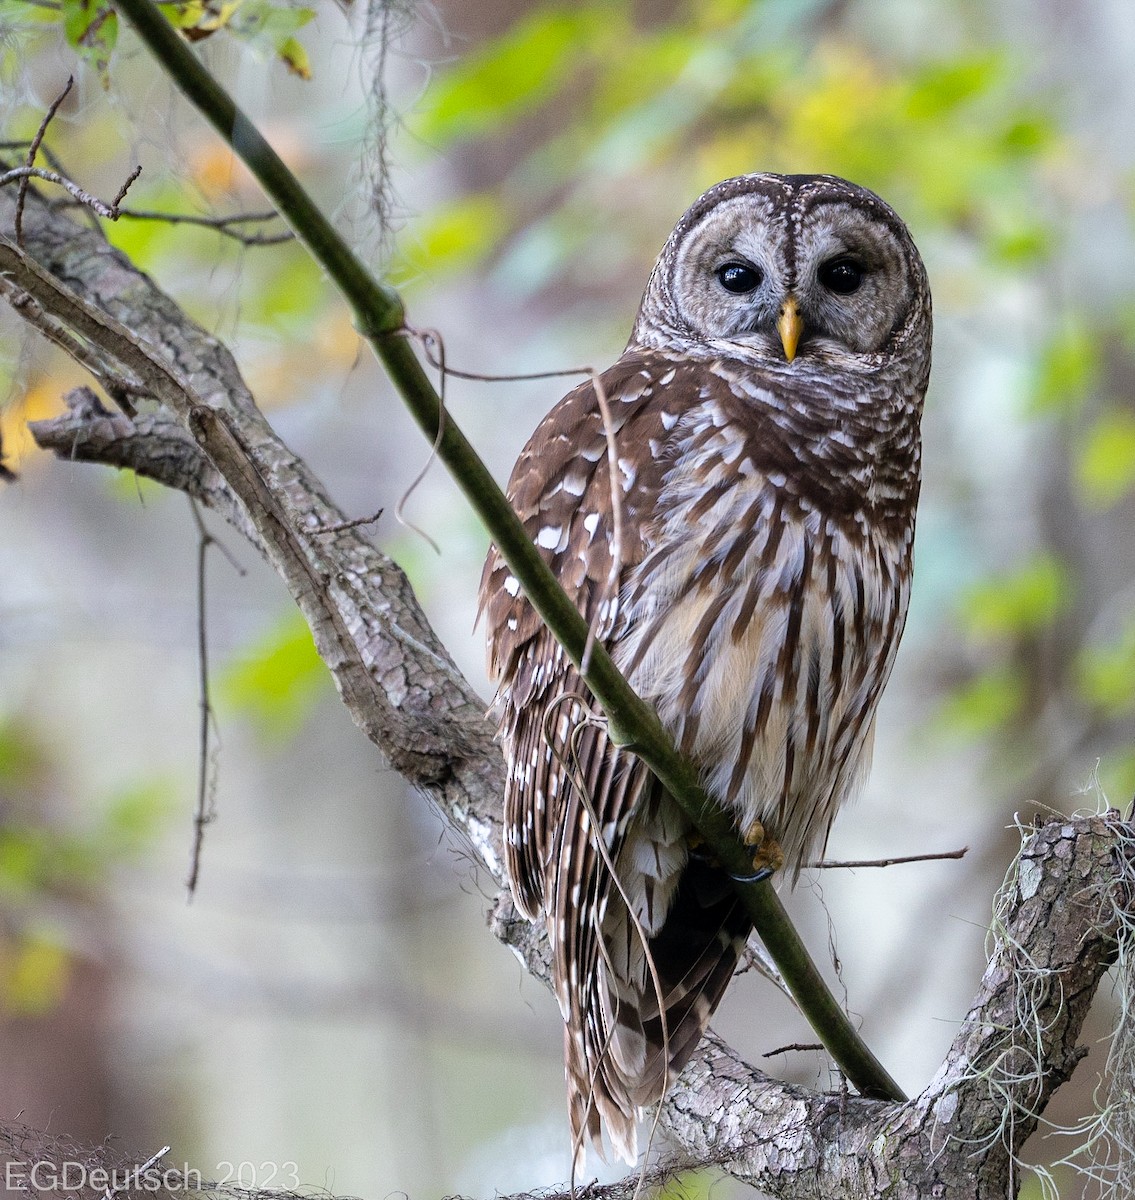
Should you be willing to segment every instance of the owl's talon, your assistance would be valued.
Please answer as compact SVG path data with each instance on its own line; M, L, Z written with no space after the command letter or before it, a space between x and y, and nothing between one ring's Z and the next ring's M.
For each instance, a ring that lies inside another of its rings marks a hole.
M767 835L763 824L759 819L753 821L751 825L744 831L742 840L747 847L759 847L765 842Z
M729 877L736 882L744 884L752 884L762 882L771 877L774 873L774 868L770 866L765 866L758 869L751 874L731 874Z
M756 849L753 859L754 874L750 876L740 877L732 877L742 882L757 882L770 876L782 867L784 862L784 854L778 842L767 833L764 826L759 820L755 820L744 833L743 838L745 846Z

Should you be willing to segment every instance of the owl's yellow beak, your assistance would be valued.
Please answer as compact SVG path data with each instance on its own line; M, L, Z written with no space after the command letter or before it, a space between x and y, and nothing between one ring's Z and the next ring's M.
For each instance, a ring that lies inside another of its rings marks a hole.
M788 362L792 362L796 354L798 344L804 328L804 322L799 312L795 298L789 295L782 308L777 323L777 330Z

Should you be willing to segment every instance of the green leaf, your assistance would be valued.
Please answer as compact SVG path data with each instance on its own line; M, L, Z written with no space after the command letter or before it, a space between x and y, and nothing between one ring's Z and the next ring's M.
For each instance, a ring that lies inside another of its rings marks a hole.
M1001 54L986 54L979 57L936 63L922 71L914 77L905 105L906 114L915 121L936 120L961 105L987 92L1004 78L1004 64Z
M469 56L435 83L415 124L416 134L439 147L458 139L481 135L502 126L508 118L531 110L554 96L578 67L581 54L604 25L602 14L594 8L573 8L539 10L518 23L478 53Z
M306 51L300 42L293 35L283 39L277 46L277 52L279 56L292 73L305 80L310 80L312 76L310 61Z
M1121 716L1135 709L1135 622L1133 620L1117 641L1103 646L1095 645L1081 651L1076 666L1076 677L1079 692L1085 701L1111 716Z
M12 789L24 791L30 788L35 780L44 771L46 760L43 749L27 727L17 718L2 718L0 722L0 784Z
M43 862L42 838L38 832L30 832L24 828L0 827L0 896L25 897L41 886Z
M1042 354L1033 390L1032 407L1035 412L1071 412L1077 410L1096 385L1099 377L1100 350L1097 338L1081 320L1071 320L1050 342Z
M424 270L429 273L467 268L479 262L496 243L505 226L505 217L499 200L491 194L474 194L433 210L424 223L416 229L416 243L405 250L406 263L399 264L399 273Z
M307 7L272 3L268 0L228 0L208 2L201 0L180 0L180 2L158 5L169 20L191 41L199 41L223 30L260 49L269 49L296 75L306 80L311 78L310 60L305 49L294 34L315 17L315 10Z
M1053 236L1051 230L1045 226L1025 219L1007 230L991 232L990 249L999 261L1009 267L1028 266L1045 258L1053 248Z
M106 853L120 858L137 856L151 847L164 822L175 806L174 797L178 791L170 782L162 780L151 780L122 790L110 799L96 838L106 845Z
M956 689L947 699L940 709L940 720L947 730L965 737L976 737L988 734L1011 719L1020 710L1025 694L1024 683L1016 672L1007 667L995 667Z
M1017 636L1047 627L1065 608L1069 600L1070 582L1067 570L1058 560L1048 554L1042 554L1014 572L998 575L970 588L961 601L962 616L971 635L982 638L993 638Z
M56 1007L61 1000L70 976L70 959L65 949L52 939L37 936L25 939L14 945L0 964L4 969L0 978L5 1005L8 1011L28 1015L42 1014Z
M1051 148L1057 136L1051 119L1042 113L1022 113L1010 120L1000 135L1000 143L1008 153L1015 157L1025 157L1034 156Z
M9 35L14 28L18 29L22 27L56 23L59 19L59 14L54 9L31 4L26 0L0 0L0 25Z
M69 44L99 73L104 87L109 86L109 62L117 41L118 19L110 5L100 0L62 0L61 9L65 36Z
M1086 502L1102 508L1111 506L1131 492L1135 484L1135 414L1125 409L1106 412L1092 426L1078 450L1075 462L1075 479Z
M293 611L264 638L225 670L220 677L218 693L223 702L251 716L266 737L285 739L297 730L320 697L328 691L331 678L314 645L310 631L301 614Z
M220 6L210 5L203 0L176 0L176 2L158 4L159 10L174 27L183 31L198 31L202 36L214 31L227 23L238 4L229 2Z

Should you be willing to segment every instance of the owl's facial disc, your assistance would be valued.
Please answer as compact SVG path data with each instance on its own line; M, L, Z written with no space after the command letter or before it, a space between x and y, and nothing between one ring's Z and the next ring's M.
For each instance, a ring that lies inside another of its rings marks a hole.
M735 342L770 359L791 362L798 356L856 356L877 354L908 317L911 292L907 251L897 232L870 210L851 204L844 195L823 199L796 210L774 203L774 197L760 191L731 197L716 205L688 230L672 261L669 293L682 325L698 339Z

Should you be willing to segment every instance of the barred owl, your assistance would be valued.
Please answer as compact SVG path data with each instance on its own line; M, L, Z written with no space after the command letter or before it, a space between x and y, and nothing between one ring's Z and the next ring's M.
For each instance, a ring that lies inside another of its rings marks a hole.
M795 876L824 847L832 820L868 771L877 703L892 666L907 611L920 466L920 414L930 368L931 304L924 266L904 224L877 195L836 177L752 174L711 187L680 219L650 276L628 346L601 379L611 418L607 427L591 381L570 392L540 423L514 468L507 494L538 548L629 680L700 770L705 788L757 846L756 861ZM696 849L687 818L638 760L611 744L589 692L494 548L485 565L480 594L507 766L505 817L507 868L516 905L529 919L545 921L552 945L555 993L564 1019L568 1109L578 1159L585 1134L599 1147L604 1126L615 1152L632 1162L637 1155L636 1118L663 1093L693 1052L736 966L751 927L721 870ZM617 473L608 468L607 434L615 437ZM610 587L616 531L618 579ZM617 532L612 491L622 502Z

